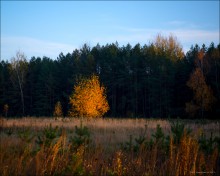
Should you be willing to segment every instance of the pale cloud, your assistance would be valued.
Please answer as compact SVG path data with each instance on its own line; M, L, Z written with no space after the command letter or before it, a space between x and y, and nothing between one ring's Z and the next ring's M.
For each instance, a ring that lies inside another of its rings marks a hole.
M193 45L197 44L201 46L203 44L205 44L207 46L209 46L213 41L215 44L219 44L220 41L219 40L220 38L219 31L211 31L195 29L184 29L186 30L179 29L175 29L177 30L172 30L170 31L172 34L177 37L178 41L179 40L183 47L183 49L186 53L190 48L192 44ZM169 31L167 31L166 32L167 35L169 32Z
M179 25L177 26L181 25L185 25L186 23L186 21L181 21L175 20L173 21L168 21L167 24L170 25L174 25L176 26Z
M140 45L148 44L153 41L158 33L165 36L169 36L171 34L177 37L178 40L182 46L185 53L190 50L191 45L199 44L200 47L204 43L207 47L212 41L216 44L220 43L219 38L220 40L219 31L212 31L197 29L191 29L193 28L186 29L176 28L163 30L159 29L131 28L122 27L118 26L119 27L113 27L117 33L108 33L97 36L89 37L88 36L89 40L85 40L94 47L98 42L102 45L109 43L113 43L118 42L120 46L125 45L129 43L133 46L138 43L142 44ZM77 43L77 46L61 43L45 41L32 38L24 37L8 37L2 36L1 41L1 59L10 60L15 54L19 50L25 53L29 60L33 56L38 56L42 57L45 56L56 59L62 51L66 55L67 52L72 53L73 49L79 48L81 43Z
M198 28L202 27L197 24L191 22L178 20L174 20L172 21L164 22L163 25L164 25L171 28L175 28L188 29L200 29Z
M67 44L59 43L55 42L51 42L27 37L8 37L2 36L1 41L1 59L8 60L9 60L14 56L16 51L20 50L20 51L24 52L28 59L29 59L33 56L37 56L41 57L45 56L49 57L55 60L62 51L64 54L69 52L72 53L72 51L77 47Z

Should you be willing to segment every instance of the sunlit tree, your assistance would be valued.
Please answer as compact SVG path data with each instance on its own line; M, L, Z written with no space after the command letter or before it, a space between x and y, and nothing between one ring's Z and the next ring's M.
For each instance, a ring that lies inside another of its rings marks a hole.
M182 47L180 43L175 36L171 35L167 38L168 37L163 36L160 34L159 33L156 37L155 42L154 40L153 44L156 54L162 55L166 54L165 55L171 59L169 60L176 61L182 59L184 57L184 53Z
M108 103L106 99L106 93L105 87L100 85L99 78L99 77L94 75L89 78L84 78L80 79L76 85L74 86L74 90L72 95L71 95L69 100L70 102L71 108L69 111L69 115L71 116L86 117L100 117L104 115L109 109L109 107Z
M53 117L62 117L63 116L62 107L60 101L58 101L55 106L53 115L55 116Z

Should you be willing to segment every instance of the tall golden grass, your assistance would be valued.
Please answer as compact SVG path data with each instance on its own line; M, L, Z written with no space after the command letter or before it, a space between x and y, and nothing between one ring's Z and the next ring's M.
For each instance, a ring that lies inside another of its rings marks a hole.
M219 174L219 152L216 147L212 152L206 153L201 149L197 139L198 135L197 131L203 127L203 130L212 130L215 135L219 135L219 126L213 122L205 125L188 124L186 125L195 127L191 135L184 133L179 144L175 143L171 134L167 149L163 147L160 142L154 142L151 146L147 146L140 145L137 151L131 149L125 150L119 145L129 140L129 135L137 136L143 134L143 130L147 128L146 138L149 138L151 134L155 132L156 125L160 124L166 134L170 134L170 126L168 121L164 120L151 120L139 119L135 120L131 119L125 120L107 119L83 120L83 125L87 126L91 132L91 139L93 142L89 145L81 145L76 148L73 148L69 138L74 134L74 127L80 125L80 119L73 119L60 121L49 119L26 118L24 119L9 119L11 120L1 119L1 123L0 163L0 175L83 175L119 175L117 176L127 175L201 175L201 173L208 175ZM61 131L60 135L56 138L48 145L44 143L40 145L36 143L37 136L49 123L53 126L58 126ZM19 132L20 128L30 129L32 134L37 135L30 140L24 140L18 137L17 133ZM10 129L12 133L6 133Z

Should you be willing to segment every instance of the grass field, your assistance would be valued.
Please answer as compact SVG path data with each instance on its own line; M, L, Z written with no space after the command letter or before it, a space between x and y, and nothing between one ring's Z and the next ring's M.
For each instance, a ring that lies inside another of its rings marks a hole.
M220 159L219 155L220 143L220 123L216 121L169 120L153 119L115 119L111 118L101 119L79 119L75 118L71 119L67 118L63 119L43 118L33 118L5 119L1 118L0 125L0 133L1 137L0 150L0 171L1 175L203 175L220 175Z

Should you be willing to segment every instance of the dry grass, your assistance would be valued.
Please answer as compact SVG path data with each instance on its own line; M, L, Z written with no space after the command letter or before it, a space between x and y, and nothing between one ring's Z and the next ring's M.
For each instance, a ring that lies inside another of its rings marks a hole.
M144 135L149 142L152 135L155 131L158 124L162 127L165 135L170 135L170 123L166 120L127 119L101 119L83 120L83 125L88 127L91 132L91 139L92 143L88 145L84 144L73 149L73 143L70 142L70 136L74 136L74 130L75 126L80 126L80 119L73 119L57 120L46 118L23 118L21 119L1 119L0 124L1 134L0 153L0 171L1 175L173 175L200 175L197 173L210 172L205 175L219 174L219 153L217 148L208 153L200 149L197 137L201 131L207 132L207 137L212 130L214 136L220 136L219 122L210 122L206 124L197 124L190 122L185 122L187 127L193 128L193 132L189 136L186 132L181 139L179 144L175 143L171 135L169 142L166 147L164 142L159 140L147 145L141 144L136 151L131 148L125 150L120 144L124 144L129 141L131 134L134 138ZM51 124L53 127L58 126L60 130L60 134L48 145L45 143L40 144L36 143L37 135L42 133L43 130ZM21 129L30 130L29 136L35 136L29 140L23 137L19 137L18 133ZM9 133L10 129L13 133Z
M101 144L106 144L107 146L112 145L119 144L129 140L129 136L132 135L136 137L143 133L146 127L148 128L146 136L150 137L155 130L158 123L164 129L165 133L170 133L170 125L168 121L164 120L157 120L135 119L113 119L109 118L103 119L83 119L83 125L88 127L92 133L91 134L94 141ZM30 127L33 131L37 131L41 130L47 126L51 124L55 127L55 126L62 127L68 130L74 130L75 126L80 126L81 119L77 118L69 118L56 120L52 118L36 118L30 117L32 118L12 119L4 119L4 127L7 128L17 127L15 128L24 127Z
M166 135L170 134L170 124L168 120L154 119L121 119L107 118L103 119L99 118L100 119L83 119L83 125L88 127L92 133L91 133L93 140L97 142L97 143L106 144L112 143L113 145L118 144L122 142L128 141L131 134L135 138L144 133L147 127L146 135L147 139L151 137L152 133L154 133L158 124L162 127L163 130ZM68 130L74 130L75 126L80 126L81 119L77 118L72 118L60 119L56 120L52 118L42 118L27 117L29 118L15 119L3 119L2 121L4 128L8 128L17 127L15 128L24 127L30 127L34 131L39 131L51 124L55 127L55 126L62 127ZM220 136L220 123L211 121L205 124L199 123L194 123L191 121L185 121L186 127L192 129L194 134L200 133L202 130L208 137L212 131L213 136Z

